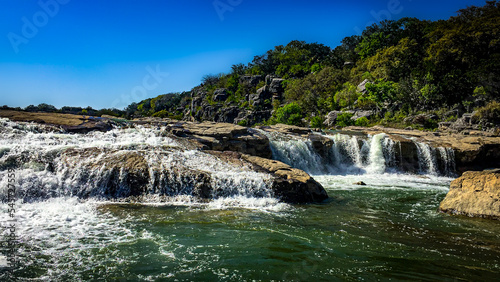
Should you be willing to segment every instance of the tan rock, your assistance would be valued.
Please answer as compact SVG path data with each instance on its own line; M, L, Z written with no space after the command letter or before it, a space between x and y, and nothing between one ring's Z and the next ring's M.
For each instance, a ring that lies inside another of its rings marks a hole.
M462 214L470 216L500 219L500 169L495 170L475 171L465 172L461 177L453 181L450 185L450 190L445 199L441 202L440 207L441 211L453 214Z
M206 122L200 123L179 121L175 123L169 124L167 128L172 133L177 136L187 138L202 144L201 148L206 150L227 151L234 151L247 154L270 158L272 154L267 137L259 132L253 129L233 124L225 123Z
M26 122L33 122L43 124L58 126L69 132L83 133L96 130L99 131L106 131L112 129L112 127L109 122L105 122L95 117L79 115L55 113L28 112L8 110L0 110L0 117L8 118L13 121Z
M274 180L272 186L273 192L285 202L297 203L320 202L328 198L327 194L323 187L308 174L300 169L293 168L288 165L278 161L243 154L240 158L277 176Z

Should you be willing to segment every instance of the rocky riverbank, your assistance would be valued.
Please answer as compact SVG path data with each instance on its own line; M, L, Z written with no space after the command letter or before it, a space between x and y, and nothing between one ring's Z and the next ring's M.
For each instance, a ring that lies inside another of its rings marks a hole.
M273 160L269 140L266 134L273 133L289 135L308 140L319 156L326 156L334 141L308 128L285 125L264 126L252 128L226 123L204 122L200 123L157 118L146 118L129 121L120 121L110 117L99 118L66 114L32 113L0 110L0 116L21 122L32 122L43 126L44 130L59 131L73 133L86 133L92 131L108 131L115 127L128 127L136 125L151 127L162 128L164 134L184 143L187 147L208 153L225 163L251 168L251 170L269 174L273 180L271 186L274 193L286 202L317 202L328 198L322 186L303 171ZM436 148L453 148L457 173L461 174L469 170L479 170L500 167L500 137L485 132L471 131L460 133L436 132L427 132L379 127L366 128L362 127L348 127L340 131L329 132L329 134L341 133L365 138L369 135L384 133L391 139L399 144L399 148L396 152L396 160L400 169L407 172L419 172L418 156L420 148L416 142L421 142ZM131 196L139 195L145 191L145 182L156 169L144 164L142 153L126 154L110 160L101 159L98 161L108 163L107 168L115 174L119 171L125 172L126 179L119 182L132 189L125 194ZM215 188L208 185L210 176L203 172L186 169L180 176L193 185L193 193L201 198L209 198ZM67 158L82 158L86 154L97 154L98 148L85 152L66 151L62 154ZM113 196L117 190L116 177L110 177L107 186L111 187L108 194ZM446 162L437 154L437 167L443 166ZM163 150L161 154L169 154L173 149ZM118 152L109 152L109 159ZM89 164L90 168L104 164Z
M450 190L445 198L440 205L440 210L452 214L460 214L475 217L479 217L496 219L500 219L500 169L493 169L495 170L475 171L465 172L461 177L453 181L450 186Z

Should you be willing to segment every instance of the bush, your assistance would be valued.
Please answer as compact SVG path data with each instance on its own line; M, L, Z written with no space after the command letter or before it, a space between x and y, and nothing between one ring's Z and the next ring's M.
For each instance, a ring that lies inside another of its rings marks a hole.
M489 102L486 106L479 108L472 118L475 123L479 123L484 124L492 123L496 125L500 124L500 103L496 101Z
M164 110L160 110L162 111L159 111L153 114L152 116L155 117L163 118L167 118L169 115L168 111Z
M301 121L303 117L302 110L300 106L296 103L295 102L288 104L280 108L276 111L275 122L277 123L281 123L291 125L297 125L297 126L301 125Z
M324 126L324 118L321 116L315 116L311 118L310 127L313 128L323 128Z
M248 125L248 121L245 119L242 120L237 123L237 124L241 126L247 126Z
M366 127L369 125L369 121L367 117L362 117L360 118L355 121L355 125L357 126Z
M336 125L342 127L350 126L354 124L354 121L350 119L352 118L354 114L346 112L338 116L336 121Z

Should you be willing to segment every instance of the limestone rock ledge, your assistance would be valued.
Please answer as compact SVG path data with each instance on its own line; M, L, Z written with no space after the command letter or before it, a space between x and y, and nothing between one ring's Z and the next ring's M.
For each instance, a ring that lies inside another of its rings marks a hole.
M450 190L445 198L440 205L440 210L452 214L460 214L475 217L479 217L496 219L500 219L500 169L477 171L470 171L466 172L459 178L451 182L450 186Z

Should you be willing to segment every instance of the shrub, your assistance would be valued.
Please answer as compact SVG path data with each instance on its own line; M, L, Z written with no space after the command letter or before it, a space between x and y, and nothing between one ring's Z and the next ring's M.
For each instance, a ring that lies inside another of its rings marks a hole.
M367 127L369 125L369 121L367 117L362 117L360 118L355 121L355 125L358 126Z
M248 121L245 119L242 120L237 123L237 124L241 126L247 126L248 125Z
M324 118L321 116L315 116L311 118L310 127L313 128L323 128L324 126Z
M280 108L276 111L276 114L275 119L276 123L281 123L291 125L297 125L297 126L301 124L301 120L303 117L302 110L300 106L296 103L294 102L286 105Z
M491 101L491 102L486 105L486 106L479 108L472 118L474 122L478 123L481 122L481 124L490 123L496 124L496 125L500 124L500 103L496 101Z
M344 127L353 125L355 121L351 120L351 118L354 114L345 112L347 113L343 113L337 117L336 124L338 126Z
M164 110L160 110L162 111L159 111L153 114L152 116L154 117L165 118L169 116L169 115L168 111Z

